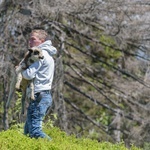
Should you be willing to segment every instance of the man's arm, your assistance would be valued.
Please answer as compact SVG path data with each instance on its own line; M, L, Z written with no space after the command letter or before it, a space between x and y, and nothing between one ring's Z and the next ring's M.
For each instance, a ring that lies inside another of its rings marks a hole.
M42 60L38 61L37 61L27 68L26 70L22 71L22 74L23 78L27 79L25 80L30 80L34 78L35 78L35 76L37 72L40 68L42 65Z

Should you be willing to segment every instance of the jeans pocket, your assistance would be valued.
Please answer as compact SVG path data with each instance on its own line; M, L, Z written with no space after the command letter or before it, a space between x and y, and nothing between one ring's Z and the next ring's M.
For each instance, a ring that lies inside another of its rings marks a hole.
M41 92L39 96L40 97L40 101L38 103L39 110L40 116L44 116L46 113L49 107L51 106L52 102L52 98L50 93Z
M39 112L41 116L44 116L47 112L48 109L51 105L51 101L46 99L42 100L44 99L42 99L39 104Z

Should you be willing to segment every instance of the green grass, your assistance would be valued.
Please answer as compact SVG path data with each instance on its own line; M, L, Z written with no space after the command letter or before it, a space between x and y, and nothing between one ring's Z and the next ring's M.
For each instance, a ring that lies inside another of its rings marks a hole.
M99 142L95 140L88 139L82 138L77 138L73 135L69 136L58 128L54 127L50 128L44 128L44 130L48 135L52 137L52 141L47 141L49 140L38 138L40 139L32 139L28 137L23 135L22 130L22 128L18 128L18 126L13 127L13 128L6 131L4 131L0 132L0 150L128 150L124 145L124 143L113 144L108 142ZM134 146L133 146L129 149L132 150L140 150L140 149Z

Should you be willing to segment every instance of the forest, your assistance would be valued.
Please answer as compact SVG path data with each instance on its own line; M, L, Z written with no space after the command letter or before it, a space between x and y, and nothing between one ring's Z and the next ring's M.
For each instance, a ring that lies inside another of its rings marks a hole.
M0 98L0 131L9 129L12 125L25 122L26 114L21 114L21 93L15 91L10 95L12 79L15 74L15 66L20 62L28 48L28 38L32 29L38 28L45 29L48 33L53 44L58 50L57 56L55 56L55 74L52 88L53 104L47 115L44 119L45 123L51 120L54 125L69 135L74 134L77 138L86 137L99 141L108 141L114 143L124 141L127 146L134 144L141 147L146 143L150 143L150 94L149 96L150 85L150 4L149 0L56 0L39 0L35 1L31 0L1 0L0 3ZM26 107L28 106L28 102L26 102Z

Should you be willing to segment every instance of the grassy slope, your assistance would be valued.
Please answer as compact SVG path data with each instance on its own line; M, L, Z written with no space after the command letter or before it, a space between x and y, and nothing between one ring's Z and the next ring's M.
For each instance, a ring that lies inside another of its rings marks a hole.
M60 131L58 128L54 127L52 128L46 128L44 129L47 134L49 135L54 139L51 141L49 141L45 139L32 139L22 134L22 129L16 128L15 128L5 131L0 132L0 150L127 150L123 143L118 144L114 144L107 142L98 142L94 140L79 138L78 139L73 136L67 136L65 132ZM130 150L141 150L136 147L132 146Z

